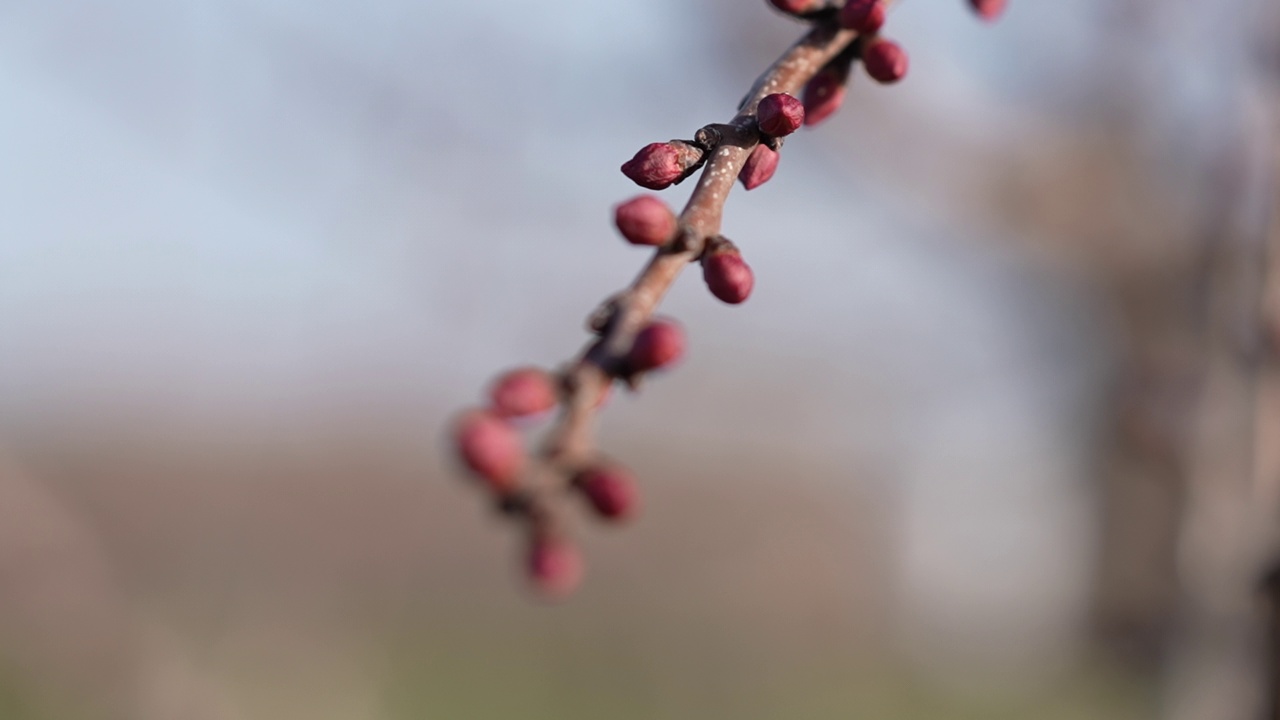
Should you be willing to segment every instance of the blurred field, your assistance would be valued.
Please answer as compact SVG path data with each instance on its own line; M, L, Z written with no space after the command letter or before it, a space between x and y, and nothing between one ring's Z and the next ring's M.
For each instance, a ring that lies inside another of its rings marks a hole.
M84 673L126 672L118 662L178 664L181 683L214 686L250 717L688 717L980 717L1123 718L1147 716L1152 698L1142 679L1122 669L1083 661L1028 690L1005 687L995 675L960 684L932 681L895 656L886 621L892 621L894 588L883 546L886 504L850 494L838 468L811 466L778 452L698 452L695 447L617 446L648 479L644 522L623 532L585 528L594 569L587 589L572 605L550 608L529 600L515 581L512 538L484 512L462 483L444 471L428 438L438 429L387 407L359 420L314 418L285 427L94 427L45 427L32 440L15 433L23 470L86 527L78 542L62 537L64 563L45 564L40 604L10 597L5 633L28 645L19 654L40 661L10 674L13 709L6 717L58 717L74 694L59 685ZM99 637L64 637L81 623L145 629L107 644ZM76 576L74 559L99 554L112 558L109 574L92 582ZM121 617L104 616L95 606L119 604ZM40 650L52 643L64 651L52 658Z

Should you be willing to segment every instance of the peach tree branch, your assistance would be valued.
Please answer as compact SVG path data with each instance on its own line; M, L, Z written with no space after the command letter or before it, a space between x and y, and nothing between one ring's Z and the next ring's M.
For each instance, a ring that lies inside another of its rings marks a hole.
M527 535L526 569L537 590L551 598L565 595L578 585L583 561L568 538L560 514L561 497L579 493L602 519L623 520L634 514L637 494L629 471L599 454L594 437L595 420L613 384L620 380L634 390L648 372L670 365L684 352L684 334L679 325L654 316L666 293L689 264L700 261L709 290L726 304L745 302L755 281L736 246L720 234L725 203L737 180L749 190L771 179L785 138L804 124L817 125L840 108L852 66L860 59L869 77L881 83L897 83L907 72L907 56L900 46L879 34L893 0L768 0L776 9L810 25L810 29L760 75L729 122L701 127L691 139L647 144L621 170L641 187L658 191L698 174L692 195L678 217L657 196L641 195L615 207L616 226L630 243L655 247L649 261L629 286L604 302L587 321L595 336L578 355L555 375L535 368L521 368L502 375L490 389L490 407L466 411L455 424L454 442L463 462L490 490L507 516L524 524ZM559 406L560 412L536 455L526 457L517 419L544 414ZM969 0L981 17L992 19L1003 7L1003 0Z

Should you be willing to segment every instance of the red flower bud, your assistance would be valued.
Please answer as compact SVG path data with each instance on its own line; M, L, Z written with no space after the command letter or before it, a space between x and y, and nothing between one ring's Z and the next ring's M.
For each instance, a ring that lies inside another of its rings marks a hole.
M751 190L767 182L775 173L780 157L779 153L762 144L758 144L753 150L744 164L739 174L739 179L747 191Z
M779 10L786 13L796 15L803 14L820 8L823 4L822 0L769 0L770 4Z
M584 564L578 549L569 541L553 535L543 535L534 538L531 542L526 557L526 571L535 591L544 598L551 600L563 599L572 594L580 584L584 571Z
M804 107L800 100L788 94L778 93L768 95L761 100L757 108L757 119L760 130L766 134L777 137L785 136L795 132L804 122Z
M651 143L643 148L630 160L621 166L622 172L640 186L654 190L660 190L670 186L683 175L685 169L681 162L681 152L672 143Z
M888 40L877 40L863 50L863 62L867 72L874 80L883 84L890 84L898 82L906 75L908 68L908 57L904 50L897 44Z
M684 351L685 340L682 328L673 321L663 320L656 320L644 328L637 334L627 359L628 368L633 372L642 372L668 366L680 358Z
M740 252L732 243L725 241L711 249L702 259L703 277L709 289L715 297L728 304L738 304L743 302L749 297L754 285L754 276L752 271L742 258Z
M505 417L521 417L533 415L549 410L557 404L558 396L555 382L550 374L538 368L528 367L509 371L498 378L490 389L491 407L497 415Z
M1005 9L1006 5L1006 0L970 0L970 4L979 16L984 20L989 21L993 21L999 17Z
M846 91L845 86L848 76L848 69L828 66L817 73L806 85L802 94L802 98L805 111L805 123L809 126L816 126L834 114L843 103Z
M880 0L849 0L840 12L840 22L843 27L855 30L860 33L874 33L879 31L886 20L887 13L884 3Z
M462 415L456 423L454 436L457 450L464 463L476 474L486 481L487 485L496 492L503 493L513 489L524 464L525 457L523 445L519 433L511 425L488 411L473 410Z
M575 486L582 492L593 508L602 518L619 521L628 519L635 514L638 502L638 494L633 478L629 472L623 468L615 465L603 465L590 468L579 474L575 479Z
M677 228L677 218L662 200L653 195L641 195L616 206L614 211L616 226L627 241L636 245L660 246L666 244L675 236Z

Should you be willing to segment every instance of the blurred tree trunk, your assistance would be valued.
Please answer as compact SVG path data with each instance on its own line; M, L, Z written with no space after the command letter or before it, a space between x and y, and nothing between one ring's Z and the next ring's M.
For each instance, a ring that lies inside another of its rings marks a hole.
M1280 718L1280 420L1280 231L1280 146L1275 7L1259 6L1254 41L1247 54L1271 60L1261 79L1266 93L1246 88L1240 108L1224 108L1224 115L1241 117L1228 156L1218 161L1200 196L1209 200L1207 222L1188 257L1156 253L1126 270L1101 266L1129 342L1123 354L1116 430L1102 489L1105 523L1096 590L1096 609L1103 640L1164 671L1161 716L1178 720L1249 720L1260 717Z
M1174 642L1166 677L1165 716L1178 719L1247 720L1258 717L1264 676L1260 665L1264 624L1256 611L1255 593L1260 581L1268 526L1274 521L1259 483L1257 456L1268 444L1258 433L1264 349L1261 316L1269 221L1253 199L1260 191L1271 192L1268 145L1255 145L1256 158L1243 158L1238 176L1257 179L1243 185L1227 183L1222 192L1228 207L1221 230L1208 248L1204 338L1205 361L1188 449L1185 501L1176 544L1180 596Z
M1258 371L1255 440L1254 490L1259 512L1266 522L1263 576L1260 584L1263 621L1267 624L1265 677L1267 683L1266 710L1268 718L1280 720L1280 37L1270 45L1271 68L1270 97L1272 140L1269 210L1266 244L1265 275L1259 312L1263 330L1264 360ZM1280 12L1276 12L1276 25L1280 27Z
M1238 180L1220 185L1224 210L1222 228L1208 245L1203 342L1205 361L1189 447L1185 501L1176 543L1180 595L1176 631L1165 684L1165 716L1177 720L1248 720L1259 717L1280 718L1280 581L1280 514L1280 465L1276 440L1280 429L1280 377L1277 373L1277 301L1280 297L1280 185L1279 106L1273 91L1254 97L1241 151L1229 174Z

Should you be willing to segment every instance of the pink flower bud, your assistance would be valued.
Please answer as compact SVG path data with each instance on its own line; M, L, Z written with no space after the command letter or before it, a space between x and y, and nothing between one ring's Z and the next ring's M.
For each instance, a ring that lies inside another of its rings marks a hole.
M804 122L804 106L798 99L788 94L777 93L768 95L761 100L757 108L757 119L760 130L766 134L776 137L782 137L795 132Z
M898 82L906 75L908 68L908 57L904 50L897 44L888 40L877 40L863 50L863 62L867 72L873 79L882 84L890 84Z
M615 206L615 224L626 240L634 245L663 246L675 236L677 228L677 218L662 200L652 195L642 195Z
M573 593L580 584L584 571L584 564L578 549L569 541L553 535L543 535L534 538L529 546L526 557L526 571L535 591L544 598L554 600L564 599Z
M763 144L758 144L753 150L744 164L739 174L739 179L748 191L760 186L773 177L781 155Z
M519 433L511 425L488 411L474 410L463 414L455 424L454 436L457 450L463 462L495 492L504 493L514 488L519 475L523 468L525 458L523 445Z
M887 14L884 3L880 0L849 0L840 12L840 22L843 27L865 34L878 32L884 24Z
M634 516L638 503L638 494L634 480L630 473L622 467L614 465L602 465L587 469L575 478L575 486L582 492L593 508L601 517L609 520L622 521Z
M822 0L769 0L770 4L779 10L786 13L796 15L803 14L820 8L823 4Z
M681 357L685 346L685 340L682 328L673 321L663 320L656 320L644 328L637 334L627 359L628 368L633 372L643 372L668 366Z
M660 190L670 186L683 176L684 169L679 149L670 143L651 143L643 148L630 160L621 166L622 172L640 186L653 190Z
M749 297L754 285L754 276L752 271L742 258L740 252L733 244L726 241L710 250L702 259L704 281L715 297L728 304L738 304L743 302Z
M538 368L528 367L509 371L498 378L490 389L491 407L496 414L503 417L523 417L545 412L557 405L558 395L555 382L550 374Z
M970 0L970 4L976 12L983 20L990 21L996 20L1003 12L1006 6L1006 0Z
M806 85L802 94L802 98L805 111L805 123L809 126L815 126L826 120L838 110L844 101L846 91L845 86L848 75L847 69L828 66L817 73Z

